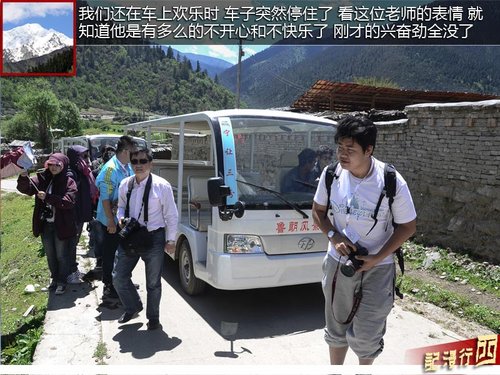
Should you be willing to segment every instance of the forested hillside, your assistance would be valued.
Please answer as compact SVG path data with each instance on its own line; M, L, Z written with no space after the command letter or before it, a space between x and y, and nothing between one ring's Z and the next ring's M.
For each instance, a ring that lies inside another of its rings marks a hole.
M500 70L497 65L500 58L500 47L490 47L458 46L454 47L392 46L274 46L244 61L242 67L242 84L241 88L242 98L249 106L262 108L289 106L318 79L346 82L353 82L358 78L375 78L391 81L401 88L423 90L473 92L492 94L500 94ZM236 68L232 67L220 76L220 82L231 89L235 89Z
M67 73L72 71L73 65L73 47L65 47L65 48L52 52L49 54L29 59L16 62L7 62L4 60L3 70L7 73L13 72L28 73Z
M216 84L202 71L196 71L187 58L178 62L174 55L168 57L160 47L134 46L93 46L91 47L77 47L77 77L46 78L58 99L69 99L81 109L92 107L115 111L120 110L146 111L171 115L194 111L219 109L234 105L234 95L223 87ZM15 112L20 98L30 89L33 78L2 78L2 104L7 113Z

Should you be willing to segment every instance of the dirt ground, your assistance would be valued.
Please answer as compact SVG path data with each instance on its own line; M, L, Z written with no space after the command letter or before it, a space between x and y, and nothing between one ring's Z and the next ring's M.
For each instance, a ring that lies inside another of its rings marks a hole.
M405 294L403 299L397 299L395 303L406 310L415 312L460 335L466 338L473 338L479 335L494 334L491 330L476 323L461 319L449 312L432 304L419 301L411 295ZM424 270L409 270L406 274L416 277L427 282L436 284L443 288L458 294L466 296L474 302L483 305L487 306L495 310L500 311L500 301L496 296L485 293L479 293L473 289L470 285L450 282L442 279L438 276Z

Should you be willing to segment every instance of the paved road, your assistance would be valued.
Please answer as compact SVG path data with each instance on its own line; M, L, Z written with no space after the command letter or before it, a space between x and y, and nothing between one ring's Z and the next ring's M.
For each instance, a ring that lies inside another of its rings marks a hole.
M0 187L2 191L2 193L7 192L18 192L16 188L17 184L17 179L0 179Z
M222 291L208 287L205 294L195 297L188 297L180 288L176 264L166 256L162 282L161 322L164 330L146 331L145 311L137 318L123 325L116 323L123 310L118 307L111 309L99 306L103 286L100 281L69 286L67 292L61 296L50 295L43 336L37 348L34 359L34 365L92 365L96 363L94 355L99 342L104 343L106 351L104 363L112 365L282 365L328 365L328 350L323 338L323 297L319 284L241 291ZM388 331L385 337L385 350L377 360L376 364L404 364L404 357L407 349L457 340L461 337L416 314L404 311L396 305L388 319ZM133 273L133 280L140 284L141 299L146 302L144 268L141 260ZM85 250L79 249L80 270L85 271L92 267L93 258L88 258ZM238 323L238 329L234 336L228 337L223 334L221 326L227 323ZM1 180L3 191L15 191L16 180ZM349 351L346 364L358 364L355 356Z
M70 364L75 365L95 365L94 353L99 341L105 343L107 354L103 362L113 365L328 365L328 351L323 339L323 299L320 284L244 291L222 291L209 288L204 295L193 297L186 296L180 288L176 266L168 257L165 262L162 284L161 322L164 330L147 331L145 313L123 325L119 325L116 321L122 312L120 308L110 309L97 306L103 289L100 282L71 286L63 297L50 294L44 334L35 354L34 365ZM384 353L377 359L377 364L404 364L404 356L407 349L458 340L459 336L443 329L429 320L396 307L389 317ZM140 283L140 294L145 302L144 269L140 261L133 275L134 281ZM237 333L230 340L221 333L222 322L238 323ZM349 352L346 364L357 364L356 358ZM90 266L91 259L81 258L80 266Z

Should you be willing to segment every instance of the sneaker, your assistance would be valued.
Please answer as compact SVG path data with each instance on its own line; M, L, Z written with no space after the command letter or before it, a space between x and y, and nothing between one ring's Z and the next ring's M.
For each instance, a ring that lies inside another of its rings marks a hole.
M67 283L70 284L79 284L83 282L81 279L81 275L79 271L76 271L72 273L67 277Z
M147 324L147 330L152 330L161 329L162 327L162 326L158 319L149 319L149 320Z
M56 295L60 295L64 294L66 289L66 285L61 284L57 286L55 293Z
M105 286L103 292L103 299L119 299L119 297L114 287L110 284L106 285Z

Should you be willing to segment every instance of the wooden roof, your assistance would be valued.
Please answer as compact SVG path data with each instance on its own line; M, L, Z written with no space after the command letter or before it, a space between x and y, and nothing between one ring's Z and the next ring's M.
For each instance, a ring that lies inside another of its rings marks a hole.
M328 110L345 112L356 111L364 111L372 109L395 110L403 110L405 106L413 104L428 103L461 102L487 100L500 98L499 96L473 93L426 91L406 90L362 85L351 83L334 82L325 80L318 80L312 87L293 103L292 108L301 110L314 111Z

